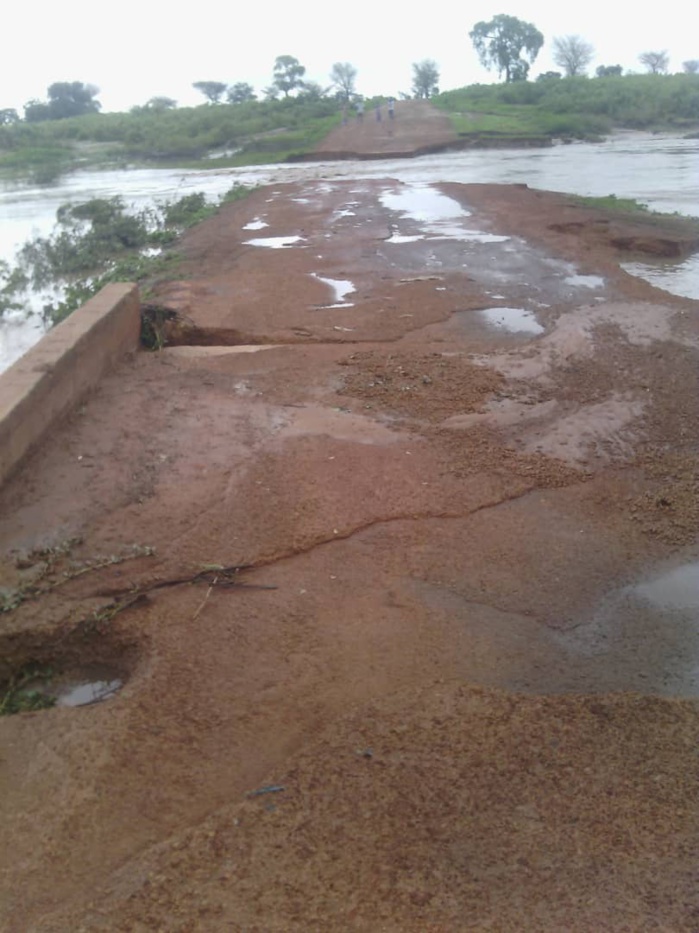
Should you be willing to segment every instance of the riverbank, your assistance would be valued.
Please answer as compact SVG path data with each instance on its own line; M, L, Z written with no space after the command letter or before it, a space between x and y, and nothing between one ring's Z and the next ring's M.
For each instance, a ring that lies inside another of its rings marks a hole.
M0 172L9 177L20 174L47 186L71 170L140 165L192 168L228 168L265 163L312 160L319 145L330 159L370 158L378 152L396 157L405 153L398 122L410 122L414 144L408 147L413 155L456 148L547 147L554 141L599 140L622 129L668 132L691 139L699 128L699 76L690 74L669 75L631 75L602 78L559 78L458 88L435 96L431 101L397 101L394 134L398 147L364 146L355 129L351 134L341 132L342 105L336 98L299 96L276 101L250 101L239 104L161 109L137 108L128 113L95 113L67 119L32 122L20 121L0 127ZM382 107L385 131L390 123L384 97L365 101L364 134L375 119L375 106ZM356 124L354 107L346 111L350 125ZM334 142L328 147L327 136L335 129ZM433 133L441 120L443 128Z
M267 929L528 929L693 930L697 707L695 593L697 517L697 303L658 291L619 268L647 238L672 239L673 231L641 231L556 195L515 186L427 185L368 178L275 183L190 231L182 241L181 279L159 285L154 301L177 345L126 360L0 492L2 585L49 587L2 616L3 658L45 665L50 677L116 684L104 703L4 717L2 902L7 930Z

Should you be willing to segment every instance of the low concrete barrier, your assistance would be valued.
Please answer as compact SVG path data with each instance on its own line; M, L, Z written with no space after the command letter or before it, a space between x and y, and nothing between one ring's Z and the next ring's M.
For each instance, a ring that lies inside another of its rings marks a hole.
M129 283L109 285L49 332L31 349L0 376L0 485L4 482L25 456L38 445L49 429L84 397L125 353L138 348L140 333L140 303L137 285Z

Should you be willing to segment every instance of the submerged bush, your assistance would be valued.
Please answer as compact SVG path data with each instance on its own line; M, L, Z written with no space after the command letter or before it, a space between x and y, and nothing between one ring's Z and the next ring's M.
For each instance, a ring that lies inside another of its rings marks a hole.
M153 207L130 213L121 197L97 198L76 204L65 204L58 209L56 230L48 237L37 237L25 244L19 252L18 264L14 269L0 263L0 311L21 308L17 293L28 286L38 290L51 286L61 289L62 296L44 304L43 317L52 324L58 323L110 282L127 281L139 282L170 272L178 261L177 253L164 251L187 228L214 214L222 202L241 198L253 190L237 184L218 203L209 202L202 192L187 195L176 201L164 202Z

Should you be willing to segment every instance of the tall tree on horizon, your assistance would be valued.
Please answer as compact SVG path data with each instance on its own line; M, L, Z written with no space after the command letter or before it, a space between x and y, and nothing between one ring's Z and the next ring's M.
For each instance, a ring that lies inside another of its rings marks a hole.
M295 57L288 55L277 56L275 61L274 68L273 86L283 93L286 99L291 91L299 89L303 87L303 80L306 70Z
M594 47L577 35L562 36L553 39L553 62L564 70L566 77L583 76L594 56Z
M427 99L439 93L439 72L438 67L435 61L431 59L425 59L420 62L412 64L413 73L413 84L412 88L415 98L420 99Z
M640 62L647 70L650 74L663 74L667 73L669 65L669 56L666 50L661 51L649 51L641 53L638 57Z
M357 69L348 62L337 62L333 64L330 74L331 83L338 89L338 95L348 102L349 102L355 92L355 82L357 74Z
M535 60L544 42L544 36L534 25L505 14L499 14L491 20L478 22L469 34L481 62L485 68L497 71L500 77L504 74L506 83L527 79L530 66Z
M226 90L227 86L225 83L216 81L196 81L191 86L204 95L211 104L215 104L219 103L222 96Z

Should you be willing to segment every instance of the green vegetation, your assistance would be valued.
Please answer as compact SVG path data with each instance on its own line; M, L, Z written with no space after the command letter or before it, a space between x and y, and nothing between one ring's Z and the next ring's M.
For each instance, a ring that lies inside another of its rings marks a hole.
M534 25L505 14L499 14L489 21L478 22L469 34L475 49L483 66L496 71L500 77L504 76L506 83L526 81L530 66L535 60L544 42L544 36Z
M289 156L311 150L340 120L338 103L334 98L318 97L310 93L275 101L244 100L233 104L206 105L179 109L159 103L136 108L130 113L90 113L82 116L36 122L18 121L0 125L0 169L9 173L34 175L43 171L48 182L68 168L141 163L204 167L210 168L283 161Z
M562 79L551 77L535 82L519 81L497 85L477 85L446 92L432 99L436 105L449 112L458 133L465 135L517 136L528 135L555 137L588 138L610 131L613 126L630 128L679 130L696 127L699 117L699 76L690 74L667 75L633 75L591 79L580 77Z
M101 104L95 98L98 90L95 86L77 82L57 82L50 85L47 91L48 101L44 102L36 100L29 101L24 107L25 117L26 122L40 122L46 120L56 120L98 112L101 108Z
M614 194L603 197L586 197L571 195L567 196L571 202L577 205L622 216L627 220L637 221L649 227L658 227L696 240L699 236L699 218L677 213L670 213L651 210L647 205L634 199L618 197Z
M416 99L428 99L435 96L439 93L439 71L436 62L430 59L425 60L412 64L413 74L413 81L412 90Z
M303 77L306 71L305 67L293 56L287 55L281 55L276 58L274 68L273 87L287 98L292 91L301 89L304 85Z
M35 711L53 707L56 702L55 698L39 690L35 685L51 678L54 672L49 668L35 663L31 663L26 665L8 681L2 685L0 699L0 716L16 714L22 712Z
M571 200L580 205L592 208L618 212L626 214L642 214L646 216L656 212L651 212L647 205L635 199L627 198L618 198L615 194L611 194L603 197L593 197L571 196Z
M337 62L333 64L330 74L332 85L336 89L339 96L348 104L355 94L355 83L357 75L357 69L348 62Z
M18 265L12 268L6 263L0 264L0 315L6 310L22 308L21 293L28 287L39 290L48 286L60 287L63 297L45 304L43 311L44 318L52 324L58 323L110 282L161 280L173 274L179 261L177 253L169 248L184 230L214 214L221 204L247 196L251 189L237 184L218 203L208 202L204 194L197 193L135 213L128 212L122 198L94 199L83 203L63 205L57 212L57 227L49 237L36 237L25 244L18 254Z

